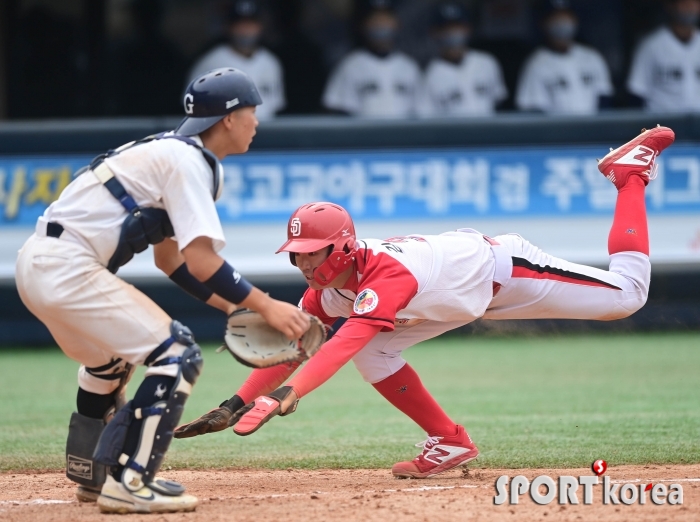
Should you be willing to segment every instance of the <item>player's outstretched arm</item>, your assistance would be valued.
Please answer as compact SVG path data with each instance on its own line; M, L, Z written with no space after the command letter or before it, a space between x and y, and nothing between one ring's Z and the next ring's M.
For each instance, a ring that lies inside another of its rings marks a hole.
M260 396L240 410L243 414L234 427L234 432L240 436L250 435L275 416L292 414L295 410L299 399L321 385L329 379L370 341L382 329L382 325L377 325L357 322L352 319L345 323L332 339L323 345L319 351L293 379L286 386L279 388L266 396Z

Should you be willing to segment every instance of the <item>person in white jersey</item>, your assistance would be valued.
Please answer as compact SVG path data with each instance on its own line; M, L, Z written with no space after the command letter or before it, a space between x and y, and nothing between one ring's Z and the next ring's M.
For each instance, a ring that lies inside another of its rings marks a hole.
M471 26L466 8L458 2L447 2L438 5L435 11L433 26L433 36L440 49L439 57L432 59L426 69L419 107L420 115L424 117L453 117L486 116L493 114L497 105L507 97L507 90L504 83L501 67L495 57L485 52L469 48L469 40L471 33Z
M547 254L516 233L489 238L472 229L462 229L438 235L413 235L384 239L357 239L352 219L345 209L333 203L311 203L298 208L288 221L287 240L278 251L287 253L309 286L299 306L331 326L340 316L348 319L333 336L282 388L300 364L286 364L254 371L234 396L216 409L175 430L178 438L223 430L230 425L238 435L250 435L276 415L292 413L298 401L328 381L343 365L352 360L364 379L386 399L427 432L427 439L418 445L423 450L414 460L396 463L391 472L398 478L426 478L470 462L480 454L467 432L442 409L401 354L409 347L480 318L495 320L549 318L580 319L607 321L629 317L646 303L650 281L649 243L644 188L655 175L655 158L675 141L672 129L657 126L604 156L597 167L619 190L613 220L608 237L609 271L580 265Z
M234 0L228 15L228 33L231 41L217 46L197 60L189 74L189 81L213 69L227 67L239 69L247 73L255 82L263 102L256 114L259 121L265 121L274 118L277 113L285 108L286 104L283 70L280 61L271 51L260 45L263 27L260 17L260 7L256 0Z
M364 43L363 47L351 52L336 66L329 79L324 92L322 102L325 108L333 112L368 118L403 118L416 116L418 93L421 80L421 74L418 64L409 56L395 49L396 40L399 29L399 22L392 8L390 0L368 0L361 19L360 30Z
M665 3L668 23L655 31L642 41L635 52L627 84L628 90L643 101L645 108L652 112L700 112L700 36L697 26L700 16L700 0L670 0Z
M186 401L201 370L202 356L189 329L171 318L144 294L114 274L136 254L153 244L155 264L179 286L210 305L230 314L239 305L259 311L272 326L292 339L308 329L308 318L295 306L274 300L252 285L217 253L226 243L215 206L222 189L223 169L219 161L228 155L246 152L256 131L255 108L262 102L252 80L244 72L229 68L210 71L190 84L183 99L187 116L174 132L158 134L120 147L95 158L38 220L35 231L19 252L16 268L16 282L20 297L29 310L45 324L64 353L81 364L78 373L77 411L71 417L66 449L67 477L80 485L77 494L80 501L96 501L101 511L118 513L192 511L198 503L180 484L156 477ZM125 386L137 364L148 367L132 401L124 404Z
M578 26L577 17L566 0L551 0L543 20L543 27L546 38L546 45L537 49L527 60L520 74L516 91L516 106L522 111L534 111L552 114L568 114L591 115L611 105L614 89L610 79L609 67L600 53L594 49L580 44L574 40Z

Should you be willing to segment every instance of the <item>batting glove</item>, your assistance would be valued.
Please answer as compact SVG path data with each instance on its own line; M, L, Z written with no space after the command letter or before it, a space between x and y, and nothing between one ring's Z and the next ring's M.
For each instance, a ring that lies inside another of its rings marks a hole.
M233 430L237 435L244 436L250 435L259 429L272 418L277 415L284 416L291 414L296 410L298 403L298 399L283 413L281 413L281 404L294 389L290 386L285 386L274 391L267 396L262 396L244 407L247 411L234 426Z

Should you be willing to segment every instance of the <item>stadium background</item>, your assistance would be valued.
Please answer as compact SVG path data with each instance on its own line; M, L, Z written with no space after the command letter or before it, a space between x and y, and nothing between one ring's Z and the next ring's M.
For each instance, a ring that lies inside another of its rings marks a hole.
M599 47L609 63L616 88L615 108L590 117L558 117L516 113L507 101L501 113L487 119L399 121L362 120L319 114L317 87L323 85L334 55L353 40L347 2L267 1L267 44L280 52L287 84L309 86L288 94L288 113L261 125L249 155L226 159L226 190L218 205L229 243L223 255L255 283L275 296L296 302L304 287L285 257L272 255L284 238L286 218L295 207L307 201L329 199L347 206L356 217L359 236L389 237L406 233L433 233L469 226L490 235L517 231L548 252L574 261L601 266L607 265L606 240L614 204L615 190L597 171L594 160L644 128L660 123L676 130L678 143L662 157L660 176L648 189L653 272L648 306L630 319L608 324L550 321L471 325L467 330L535 331L684 329L700 327L700 115L651 115L632 107L623 87L631 53L637 40L659 20L661 1L582 1L581 39ZM138 23L132 3L118 0L5 0L0 6L0 181L0 345L50 345L48 331L22 307L13 284L15 252L31 232L36 218L70 180L71 174L98 152L177 125L185 66L219 39L221 2L185 0L135 3L160 7ZM121 272L175 317L192 327L201 341L221 337L222 316L190 298L155 270L146 252ZM424 64L430 50L421 14L432 2L404 0L399 11L405 27L401 45ZM538 43L534 37L529 48L503 40L477 40L473 46L489 50L501 59L511 94L520 59ZM315 55L308 50L319 49L319 26L339 30L340 48ZM133 61L121 72L112 56L142 51L144 62ZM335 7L316 20L308 13L322 4Z

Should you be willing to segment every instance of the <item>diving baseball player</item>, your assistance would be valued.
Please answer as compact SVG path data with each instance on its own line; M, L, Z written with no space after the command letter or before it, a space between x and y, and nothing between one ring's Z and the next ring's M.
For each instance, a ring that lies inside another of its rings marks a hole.
M114 274L137 253L154 244L155 264L185 290L214 307L230 313L239 304L257 311L273 326L294 340L308 328L308 318L295 306L274 300L253 286L217 253L226 243L214 203L222 190L223 170L219 161L228 155L246 152L256 131L255 107L262 102L253 81L239 69L215 69L193 80L183 98L187 116L176 130L136 141L96 157L37 221L36 230L20 250L16 270L17 288L24 304L47 326L59 346L71 358L81 363L78 375L77 411L71 417L66 452L68 477L79 484L77 497L83 501L96 501L102 511L119 513L192 511L198 499L185 493L182 485L156 477L183 409L202 367L201 353L189 329L171 318L141 292ZM135 365L147 365L145 376L132 401L121 405L124 389Z
M552 0L542 24L546 35L546 45L536 50L527 60L520 75L516 92L516 105L520 110L531 111L538 111L550 114L595 114L600 109L610 105L614 92L607 64L599 52L592 48L577 43L574 39L578 26L578 21L574 11L570 8L568 0Z
M352 219L342 207L331 203L311 203L298 208L288 222L288 240L278 251L289 253L291 263L299 269L309 285L300 306L329 325L341 316L349 319L287 385L270 392L293 374L294 364L256 370L231 400L191 424L178 429L180 437L219 430L223 416L239 435L250 435L274 416L293 412L299 400L323 384L351 359L362 375L383 396L428 433L421 452L414 460L395 464L391 472L398 477L427 478L473 460L480 453L463 427L453 422L424 387L414 369L400 356L404 349L480 318L493 319L567 318L611 321L629 316L646 304L650 278L649 245L645 204L645 187L655 176L654 163L657 156L675 140L673 130L657 126L610 153L599 162L599 170L619 189L612 227L607 241L610 258L609 271L576 264L546 254L515 233L489 238L470 228L434 235L414 235L385 239L356 240ZM248 405L233 411L232 404Z

